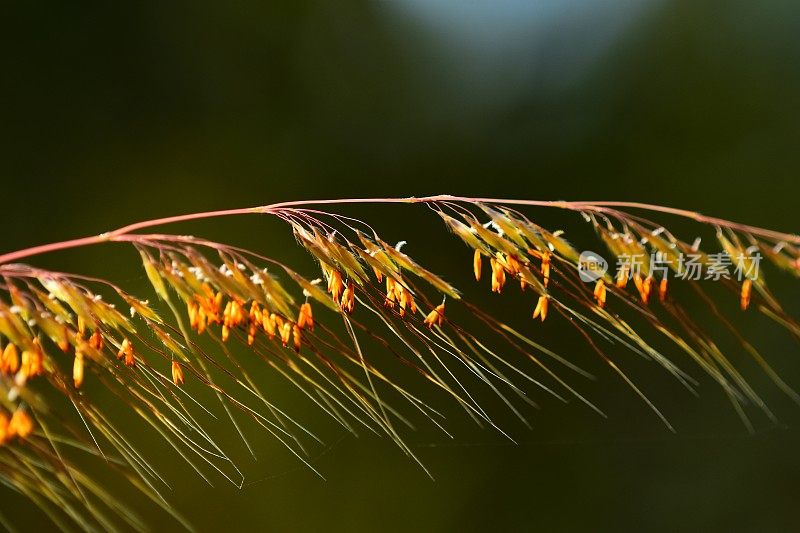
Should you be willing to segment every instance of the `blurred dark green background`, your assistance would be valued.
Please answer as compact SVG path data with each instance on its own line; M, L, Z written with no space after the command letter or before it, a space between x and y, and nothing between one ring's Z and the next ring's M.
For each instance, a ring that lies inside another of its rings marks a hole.
M404 196L442 193L539 199L638 200L682 207L788 231L797 231L800 156L800 7L796 2L563 0L475 2L408 0L327 3L299 0L292 2L0 2L0 251L104 231L137 220L187 212L300 199L358 196ZM704 381L699 399L690 397L654 367L626 353L621 359L677 426L671 436L625 387L597 363L570 330L549 325L549 344L594 367L602 379L583 389L611 415L605 422L578 406L543 402L543 410L529 413L533 431L507 420L518 445L468 425L462 412L450 405L454 442L426 430L407 438L436 477L434 483L387 441L344 436L304 404L293 409L300 419L319 422L329 447L317 451L313 462L328 479L323 482L292 460L273 440L250 427L247 432L259 452L255 462L232 436L229 441L248 478L242 491L223 484L212 490L170 454L161 457L176 507L203 531L276 530L280 531L683 530L789 531L798 528L800 411L745 364L753 380L785 425L777 427L755 414L756 434L749 436L718 389ZM348 210L378 224L389 240L409 240L409 252L468 289L484 305L499 305L469 283L469 254L456 244L447 248L428 233L444 231L423 208ZM293 246L282 226L252 219L177 226L173 230L221 239L295 262L311 275L309 258ZM132 251L113 246L38 257L36 265L113 277L131 290L151 295ZM797 345L756 318L741 323L792 385L800 385ZM21 499L4 490L0 499L2 511L25 531L47 526ZM797 286L779 274L769 279L795 316L800 315ZM544 226L582 223L549 211L534 212ZM143 506L156 530L172 530L176 524ZM278 381L265 376L276 397L292 402Z

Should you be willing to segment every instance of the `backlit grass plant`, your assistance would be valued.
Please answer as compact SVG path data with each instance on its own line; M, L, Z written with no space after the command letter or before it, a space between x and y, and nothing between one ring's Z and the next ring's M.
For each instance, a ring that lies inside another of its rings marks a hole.
M89 380L98 383L117 401L128 406L203 478L216 473L241 484L241 473L201 423L211 410L186 390L190 382L213 391L239 434L235 413L273 435L313 471L303 442L318 437L274 403L227 346L241 342L257 362L276 371L344 429L383 434L425 469L404 440L410 410L447 434L445 418L403 378L399 379L363 348L365 339L378 343L426 386L427 394L445 396L479 424L504 432L461 375L487 387L520 419L534 391L582 403L602 416L603 412L579 391L574 378L588 374L567 357L553 351L537 329L539 320L564 320L584 339L587 350L597 354L671 430L670 422L626 373L617 355L621 348L655 362L691 392L698 383L676 361L689 361L720 386L749 428L749 405L775 417L713 336L732 335L778 387L797 402L799 397L721 311L699 281L684 281L705 302L721 327L713 332L696 324L670 292L669 274L686 277L682 254L692 254L706 271L713 268L711 250L720 249L736 264L751 269L756 255L794 275L800 274L800 237L670 208L622 202L551 202L438 196L422 198L309 201L186 215L136 223L105 234L29 248L0 256L0 481L36 503L61 529L112 530L125 526L144 531L149 525L74 462L75 452L89 455L116 471L188 529L192 526L173 510L163 492L167 483L94 397L83 390ZM529 295L531 320L524 329L505 324L491 307L475 305L466 289L456 287L403 252L403 243L389 244L366 222L336 214L337 205L361 203L399 203L427 211L468 248L452 268L470 270L489 292L506 293L513 286ZM286 265L274 250L249 250L199 237L147 232L168 223L253 213L280 219L317 265ZM136 248L159 303L147 295L133 295L114 281L36 268L37 254L109 242L125 242ZM597 272L589 284L581 276L581 254L560 231L542 226L530 217L547 215L541 208L567 210L592 227L612 258L643 257L635 272L628 266ZM762 275L719 279L743 311L761 313L798 338L800 327L771 293ZM650 218L659 215L684 216L716 230L717 242L704 251L699 242L687 242ZM448 318L456 306L483 326L468 327ZM79 425L60 415L66 408L78 412ZM208 336L219 349L202 349L197 340ZM652 258L660 257L669 269L658 269Z

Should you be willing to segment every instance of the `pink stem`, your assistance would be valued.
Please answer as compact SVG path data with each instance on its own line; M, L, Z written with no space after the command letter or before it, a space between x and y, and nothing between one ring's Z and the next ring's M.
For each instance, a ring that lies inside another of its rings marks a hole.
M36 246L0 255L0 265L16 261L27 257L60 250L115 241L138 230L171 223L233 215L273 213L285 208L310 205L372 203L426 203L448 201L470 203L480 202L498 204L552 207L575 210L609 211L605 208L619 207L645 210L669 214L693 219L699 222L730 228L766 238L800 244L800 236L732 222L720 218L708 217L696 212L644 203L604 201L596 202L541 201L492 198L477 198L446 195L434 195L436 196L399 198L360 198L292 201L276 203L264 206L194 213L161 218L133 223L103 234Z

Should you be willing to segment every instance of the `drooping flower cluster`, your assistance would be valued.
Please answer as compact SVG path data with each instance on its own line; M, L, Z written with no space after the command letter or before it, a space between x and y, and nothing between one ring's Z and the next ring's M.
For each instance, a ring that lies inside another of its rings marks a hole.
M541 394L563 400L568 394L601 414L557 369L568 369L571 377L591 375L540 342L540 326L530 326L530 319L557 321L575 329L593 350L671 428L666 418L624 372L621 353L606 353L607 342L656 362L683 385L692 390L696 381L659 348L662 337L720 385L749 426L745 407L753 405L774 417L710 332L699 328L669 291L668 275L648 258L635 270L622 262L616 272L601 272L589 282L579 276L581 256L562 231L549 231L503 202L431 199L426 202L470 249L474 279L488 278L493 303L478 305L404 252L404 240L392 247L365 223L332 214L285 206L257 210L288 223L297 241L318 264L296 270L271 257L216 242L181 235L113 233L103 238L134 244L159 301L156 305L132 296L107 280L50 272L19 264L0 264L0 463L4 482L64 512L83 529L106 528L105 518L79 512L87 492L104 497L91 480L71 477L76 467L60 449L67 444L104 456L106 448L114 450L126 473L154 501L162 501L153 485L164 481L124 436L127 423L111 418L91 396L102 386L148 428L152 428L205 478L195 459L238 485L242 474L199 421L193 406L210 413L192 394L202 386L214 392L245 443L250 446L234 415L246 417L274 436L312 470L305 440L320 440L262 393L252 368L272 369L340 426L354 432L357 426L390 437L402 451L422 464L403 439L400 428L414 425L398 403L443 432L439 413L403 383L396 382L386 358L373 355L377 345L420 378L431 394L444 394L478 422L506 434L470 390L487 386L515 416L528 423L517 404L533 402L522 386L534 384ZM706 265L711 257L647 219L599 205L558 203L553 206L580 212L613 256L674 257L692 251ZM780 233L716 221L716 239L727 254L742 260L755 249L781 269L800 276L800 242ZM752 307L800 337L800 326L780 306L761 276L723 281L744 311ZM521 326L504 323L491 306L498 296L509 297L508 283L518 284L529 309ZM724 329L739 340L781 390L800 402L799 398L716 306L712 310ZM134 530L145 526L121 504L115 509ZM690 284L702 303L714 304L698 283ZM465 312L473 322L468 328L452 318ZM78 412L77 427L61 410ZM321 273L319 280L297 273L301 270ZM645 322L651 332L631 325ZM236 354L237 342L248 355ZM65 406L51 403L59 395Z

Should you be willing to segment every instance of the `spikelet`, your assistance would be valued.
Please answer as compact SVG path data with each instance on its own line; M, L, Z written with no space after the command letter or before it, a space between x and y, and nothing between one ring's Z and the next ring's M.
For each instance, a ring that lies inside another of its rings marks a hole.
M295 351L299 353L301 349L302 343L302 332L299 326L295 324L292 329L293 344Z
M89 340L89 345L96 350L102 350L104 345L103 337L100 331L96 329L90 337Z
M273 313L270 316L275 325L277 335L281 335L285 324L284 318L277 314Z
M198 308L197 315L197 321L196 330L198 334L202 335L205 331L209 322L209 316L205 308L201 306Z
M416 313L417 309L413 295L407 288L397 285L396 290L400 293L399 300L399 313L401 317L405 316L407 310L412 313Z
M69 335L69 331L65 325L60 328L60 335L55 340L57 345L61 351L65 353L69 351L71 345L70 344L68 336Z
M482 255L481 250L475 249L473 259L473 270L476 281L480 281L482 270Z
M83 382L84 378L84 356L82 352L78 350L76 350L73 363L73 381L75 388L80 388Z
M173 360L171 364L171 368L172 380L175 385L179 386L184 384L184 375L183 370L181 366L178 362Z
M254 300L250 305L250 310L247 314L247 317L250 322L255 322L259 324L261 323L261 306Z
M651 294L654 281L652 276L649 276L643 279L639 273L636 273L633 277L634 282L635 286L638 291L640 295L641 300L643 304L647 305Z
M247 344L249 346L253 346L260 323L254 320L250 320L248 325Z
M281 341L284 347L288 346L288 344L291 338L293 330L293 326L292 323L287 321L281 325L280 330L281 337Z
M338 302L344 289L344 285L341 274L336 270L331 270L328 277L328 291L333 299Z
M18 378L24 381L28 379L42 374L43 370L43 358L41 348L35 341L30 348L22 351L18 377Z
M424 324L431 328L435 325L441 326L444 318L445 304L441 303L429 313L424 320Z
M522 266L514 255L509 255L507 254L504 258L504 265L507 270L513 275L518 275L522 268Z
M749 306L751 297L752 279L746 278L742 284L740 296L740 308L746 311Z
M190 327L193 331L198 329L200 315L199 314L199 306L194 302L189 302L187 305L187 312L189 319Z
M606 304L607 290L605 283L602 279L597 279L594 290L593 295L599 307L604 308Z
M120 348L117 354L117 359L123 359L125 365L131 367L135 366L135 359L134 354L133 347L129 340L126 337L121 344Z
M542 322L545 320L547 315L549 302L549 296L543 295L539 297L536 306L532 316L533 319L540 318Z
M314 330L314 322L311 305L307 301L301 305L298 315L297 323L297 327L301 329L306 328L310 330Z
M649 300L652 290L653 283L654 281L652 276L649 276L643 279L638 274L634 276L634 282L636 287L639 292L642 303L646 305L649 303Z
M616 288L624 289L627 285L630 274L630 270L627 264L623 264L620 268L617 273L616 280Z
M268 335L269 339L273 339L276 335L277 331L276 316L274 313L269 314L263 311L262 316L262 327L266 334Z
M388 276L386 278L386 294L384 302L384 307L393 307L397 300L397 295L399 284L392 278Z
M373 266L373 272L379 284L383 281L383 274L377 267Z
M17 437L21 439L25 439L32 433L34 426L33 422L29 415L22 409L16 409L8 423L7 430L8 439L9 438Z
M340 305L341 309L347 313L352 313L354 306L355 299L354 286L352 281L348 281L348 283L342 294Z
M13 374L17 372L19 368L19 353L17 347L12 343L8 343L2 353L2 359L0 362L0 368L4 374Z
M498 258L490 258L490 263L492 271L491 288L492 292L498 293L502 292L502 289L506 281L505 269L500 260L501 257L498 251Z
M235 298L227 302L223 312L223 323L221 335L221 338L224 342L228 340L231 330L234 329L243 323L245 319L244 308L242 303L239 299Z
M543 284L546 289L549 284L550 279L551 267L551 252L547 251L541 253L541 270L543 278Z

